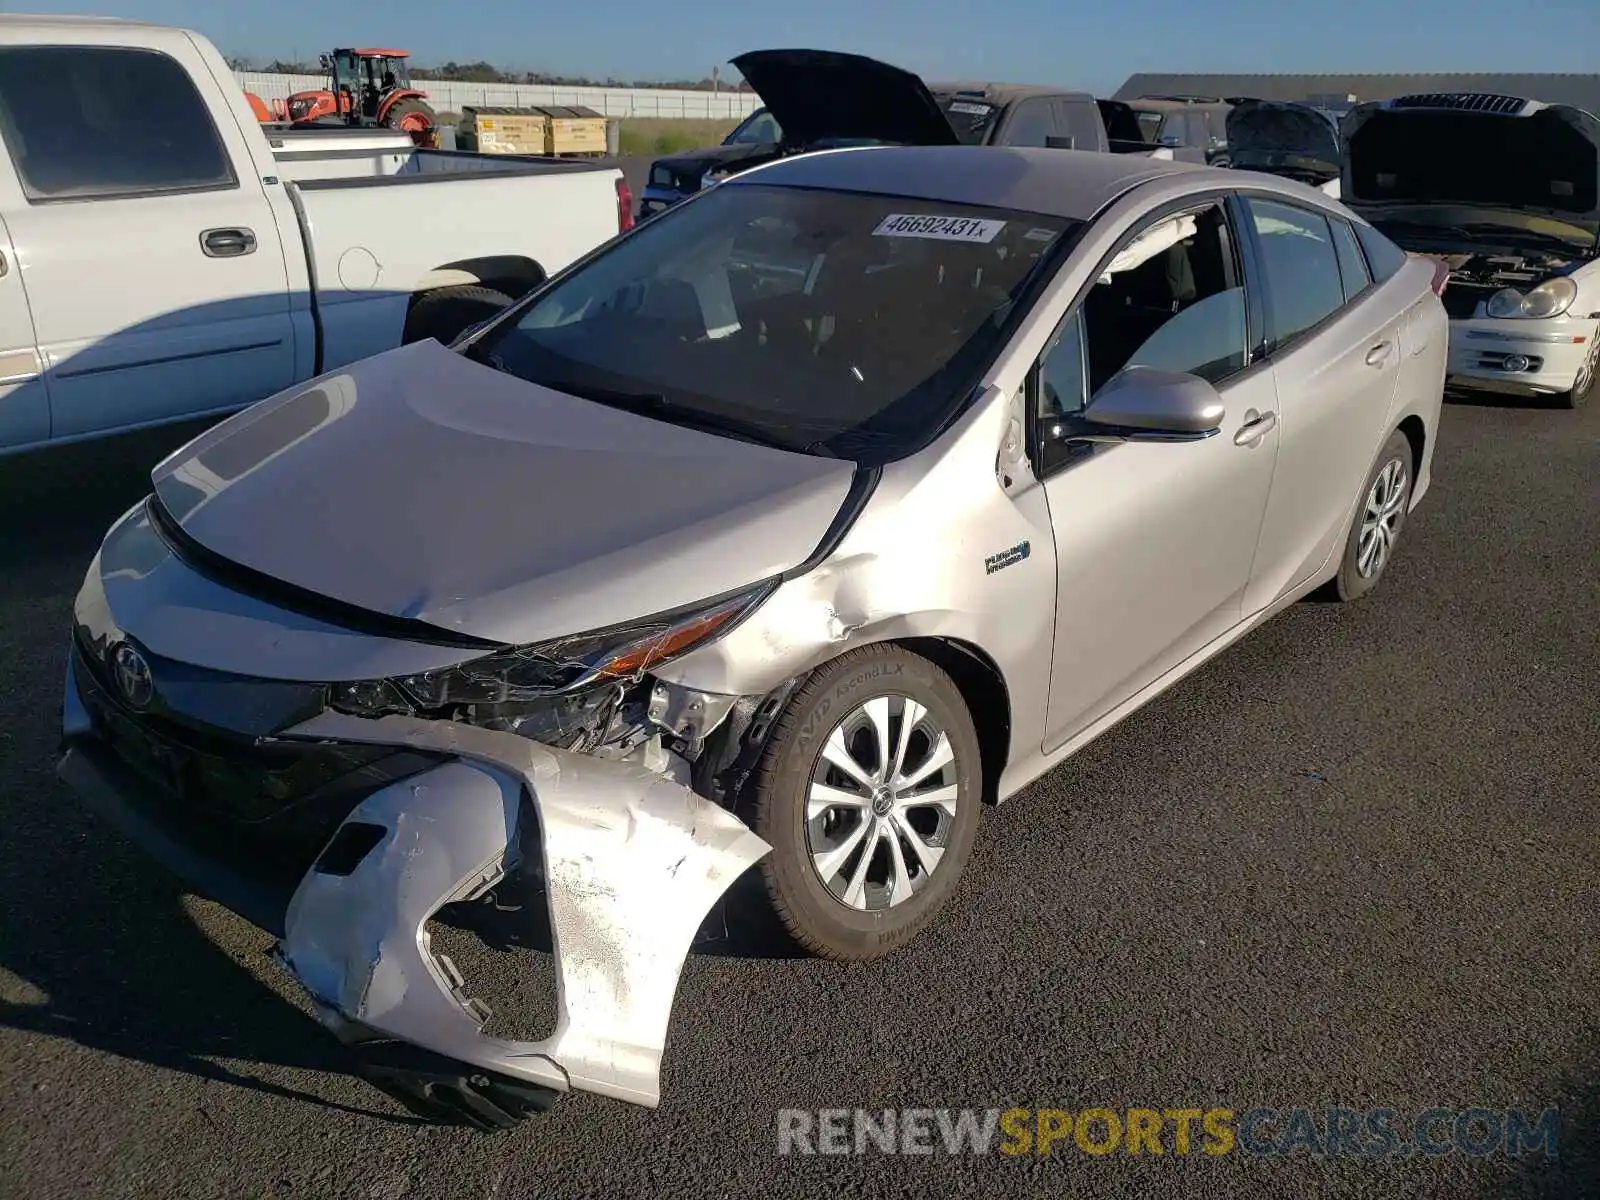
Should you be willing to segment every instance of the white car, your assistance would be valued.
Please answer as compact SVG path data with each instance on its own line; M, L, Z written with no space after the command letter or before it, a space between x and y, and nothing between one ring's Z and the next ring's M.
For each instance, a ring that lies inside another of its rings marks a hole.
M607 164L420 150L388 131L264 131L217 49L200 35L181 29L110 20L0 15L0 454L239 409L314 376L414 340L453 338L632 224L631 201L619 170Z
M1580 109L1514 97L1482 94L1422 94L1360 105L1344 120L1343 201L1404 249L1442 259L1451 271L1443 299L1451 320L1448 378L1455 386L1547 398L1575 408L1593 388L1600 356L1600 119Z

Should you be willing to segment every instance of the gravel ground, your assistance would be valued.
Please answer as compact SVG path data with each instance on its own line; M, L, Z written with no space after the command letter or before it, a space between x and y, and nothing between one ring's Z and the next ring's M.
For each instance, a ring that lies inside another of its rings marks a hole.
M1360 606L1298 605L997 811L987 814L965 885L937 932L887 962L855 968L794 959L771 943L711 946L686 965L657 1111L579 1096L504 1136L422 1126L341 1069L341 1058L264 957L269 939L230 914L189 896L82 811L51 774L65 628L72 596L104 527L142 492L143 469L187 430L0 464L0 716L0 1193L15 1196L362 1198L910 1195L1507 1197L1600 1196L1600 955L1596 955L1600 619L1600 404L1575 413L1456 403L1446 409L1432 493L1414 518L1386 583ZM777 1110L794 1108L1143 1107L1391 1108L1406 1118L1432 1106L1561 1109L1560 1157L1397 1156L1365 1161L1194 1153L1085 1155L1068 1139L1051 1155L803 1157L776 1154ZM505 977L527 961L488 954L476 969Z

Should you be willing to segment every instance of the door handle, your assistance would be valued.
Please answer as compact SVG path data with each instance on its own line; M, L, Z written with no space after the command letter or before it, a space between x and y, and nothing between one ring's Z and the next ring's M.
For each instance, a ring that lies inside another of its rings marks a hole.
M1276 414L1272 412L1261 414L1252 409L1246 415L1246 420L1236 433L1233 440L1236 445L1245 446L1255 444L1276 426L1277 420Z
M8 272L9 268L7 259L4 252L0 250L0 277L4 277Z
M223 228L206 230L199 236L204 255L216 258L235 257L253 253L257 245L256 238L252 230L245 228Z
M1392 346L1390 341L1382 341L1370 348L1364 361L1370 366L1377 367L1382 366L1387 359Z

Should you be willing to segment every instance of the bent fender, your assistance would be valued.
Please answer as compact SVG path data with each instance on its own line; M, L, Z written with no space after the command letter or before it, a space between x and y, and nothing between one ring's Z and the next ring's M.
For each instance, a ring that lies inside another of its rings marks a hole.
M645 767L557 750L519 736L448 722L393 716L373 720L325 712L283 734L287 737L367 742L451 753L455 760L372 794L349 815L343 827L369 825L376 844L353 865L321 862L307 873L291 900L278 957L318 1004L331 1028L349 1021L450 1057L555 1089L589 1091L652 1108L659 1103L660 1065L678 979L695 932L718 897L771 848L726 810ZM484 893L515 864L527 795L540 827L557 984L558 1018L552 1037L535 1043L483 1036L482 1021L429 950L425 923L441 906Z

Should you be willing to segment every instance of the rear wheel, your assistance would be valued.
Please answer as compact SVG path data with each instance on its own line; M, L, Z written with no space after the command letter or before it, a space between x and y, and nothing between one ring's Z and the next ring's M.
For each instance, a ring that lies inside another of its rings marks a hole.
M979 746L973 723L955 683L934 664L900 647L881 645L853 651L820 668L794 696L775 724L753 782L756 806L753 829L774 848L761 864L767 890L778 916L801 947L823 958L861 961L881 957L909 941L928 925L954 891L974 843L981 793Z
M415 98L404 98L393 103L384 114L383 123L390 128L414 133L433 128L437 124L435 115L430 106Z
M402 345L432 337L447 346L469 327L493 316L512 303L511 297L497 290L475 285L464 285L440 288L418 297L412 305L403 330Z
M1413 487L1411 446L1405 435L1397 430L1390 435L1363 485L1361 505L1351 529L1338 573L1334 581L1334 592L1338 599L1348 602L1361 598L1374 588L1392 559L1407 517Z

